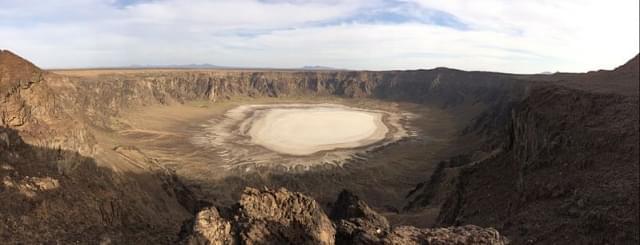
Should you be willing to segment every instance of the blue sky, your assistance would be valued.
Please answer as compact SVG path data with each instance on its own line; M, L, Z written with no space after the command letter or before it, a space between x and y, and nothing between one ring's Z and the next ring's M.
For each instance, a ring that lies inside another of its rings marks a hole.
M639 37L638 0L565 0L561 1L543 0L520 1L504 0L245 0L225 1L179 0L0 0L0 49L10 49L44 68L125 66L135 64L155 65L205 63L228 66L292 68L308 65L318 65L344 68L377 70L430 68L442 66L470 70L485 70L522 73L535 73L545 71L585 71L603 68L612 69L638 53Z

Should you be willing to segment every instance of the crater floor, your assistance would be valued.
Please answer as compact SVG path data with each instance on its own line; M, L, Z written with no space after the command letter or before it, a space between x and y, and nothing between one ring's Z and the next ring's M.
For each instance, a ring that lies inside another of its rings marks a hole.
M389 131L382 119L383 114L377 112L363 111L345 107L325 106L309 106L311 107L269 109L253 120L249 132L251 142L281 153L293 155L307 155L321 151L331 150L341 148L352 148L369 145L382 140Z

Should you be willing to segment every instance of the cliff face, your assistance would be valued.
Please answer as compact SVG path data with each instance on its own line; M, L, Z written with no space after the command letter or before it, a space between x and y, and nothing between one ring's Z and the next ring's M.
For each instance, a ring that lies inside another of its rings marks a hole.
M179 202L179 198L189 204L189 192L166 170L156 167L151 159L143 159L150 168L146 171L123 171L115 167L115 161L126 163L126 159L114 159L100 163L89 155L94 151L95 139L91 132L89 123L82 117L75 117L73 108L63 102L74 100L68 98L71 85L55 82L59 76L43 71L21 58L7 51L0 51L0 110L2 122L0 126L0 209L0 236L5 243L43 243L47 242L64 243L135 242L146 243L171 243L180 227L180 223L191 215Z
M568 78L564 75L555 83L539 83L532 87L527 97L513 107L503 129L503 141L505 145L498 149L499 153L463 168L456 182L456 189L444 205L440 218L442 224L463 224L494 225L517 243L533 242L540 243L600 243L633 244L640 240L639 232L638 195L639 177L638 94L612 86L605 92L600 87L602 83L615 84L620 88L637 87L639 81L637 57L626 65L613 71L605 71ZM588 86L596 81L599 85L595 87Z
M0 93L1 97L0 112L2 127L9 127L19 130L27 142L40 146L59 147L84 153L90 153L95 143L95 139L88 130L84 122L67 114L70 108L60 103L65 99L65 95L55 87L50 86L49 78L53 75L39 69L31 63L8 51L0 51Z
M43 72L38 68L29 62L8 51L0 50L0 90L3 101L3 105L1 113L1 120L2 126L20 126L26 123L29 116L30 110L24 106L24 100L22 100L20 95L23 91L27 91L34 83L38 83L42 81Z
M366 97L388 100L438 104L444 106L479 103L491 104L497 101L516 98L522 95L524 83L506 75L491 73L470 73L445 69L424 71L400 72L276 72L224 71L202 72L195 71L117 75L92 78L51 78L51 84L63 84L67 86L57 86L60 93L65 93L65 108L87 117L98 126L109 127L109 118L116 116L122 111L135 107L156 104L178 103L194 100L220 101L233 97L266 97L323 96Z

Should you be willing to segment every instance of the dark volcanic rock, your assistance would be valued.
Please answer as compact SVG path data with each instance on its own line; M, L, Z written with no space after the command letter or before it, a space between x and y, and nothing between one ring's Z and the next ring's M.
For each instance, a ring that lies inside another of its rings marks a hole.
M312 199L302 194L289 192L283 188L276 191L247 188L243 194L240 201L240 214L236 221L239 226L241 240L247 244L280 244L284 243L299 244L333 244L333 238L335 234L335 230L329 219L318 204Z
M229 219L222 218L215 207L211 207L203 210L198 213L192 229L192 233L187 239L186 244L317 244L334 244L335 230L332 223L316 202L312 199L299 193L290 192L284 189L275 190L246 188L238 205Z
M509 241L500 235L496 230L470 226L445 228L423 229L405 226L391 229L385 217L372 210L368 205L347 191L341 193L332 212L335 224L331 222L318 206L314 200L299 193L291 192L283 189L277 190L259 190L247 187L238 206L229 218L222 218L215 207L206 208L198 213L184 244L373 244L505 244ZM338 233L334 230L334 226L338 228Z
M356 240L372 240L385 235L390 231L390 227L389 223L385 217L377 213L373 210L363 201L348 191L343 190L340 194L332 209L330 217L336 224L336 243L341 244L348 244Z

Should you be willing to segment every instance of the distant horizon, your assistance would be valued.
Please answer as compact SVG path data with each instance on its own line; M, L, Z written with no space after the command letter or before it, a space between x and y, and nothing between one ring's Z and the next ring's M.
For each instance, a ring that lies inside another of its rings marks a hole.
M99 67L72 67L50 68L42 68L45 69L73 69L110 68L197 68L201 67L206 68L244 68L275 69L321 69L344 70L348 70L346 69L326 66L320 65L306 65L298 67L261 67L239 66L227 66L205 63L189 63L187 64L136 64L121 66Z
M602 69L612 69L628 60L629 56L639 52L640 0L577 0L555 1L465 0L243 0L232 1L176 0L86 0L64 1L0 0L0 48L11 50L47 69L106 67L124 67L138 64L160 66L164 64L212 64L217 66L286 69L316 65L351 70L410 70L449 67L454 69L522 74L531 74L549 71L580 72Z
M626 61L609 69L597 69L585 71L544 71L532 73L515 73L486 70L466 70L453 67L448 67L440 66L428 68L404 69L382 70L352 69L333 67L318 65L306 65L298 67L260 67L238 66L223 66L205 63L201 64L186 64L154 65L136 64L124 66L107 66L101 67L97 66L93 67L88 66L82 67L56 67L52 68L42 67L37 64L34 65L44 70L49 70L53 71L58 70L62 71L67 70L134 70L138 69L142 70L147 69L173 69L178 70L182 69L187 70L209 70L207 69L216 70L301 70L314 71L312 70L325 71L411 71L422 70L445 69L475 72L486 72L501 73L519 75L550 75L560 73L583 73L606 70L613 70L618 67L623 65L640 55L640 52ZM29 61L29 59L14 53L14 54ZM0 51L6 51L13 52L9 50L0 48Z
M72 67L52 67L54 68L41 67L41 69L50 70L70 70L79 69L77 70L86 69L154 69L158 68L163 69L276 69L280 70L282 69L317 70L350 70L348 69L331 67L319 65L308 65L297 67L261 67L239 66L224 66L212 64L204 63L202 64L165 64L167 65L159 64L147 64L137 64L121 66L100 66Z
M640 52L622 63L609 69L598 69L583 71L544 71L533 73L514 73L486 70L465 70L452 67L445 67L441 66L428 68L404 69L384 70L349 69L343 68L331 67L319 65L307 65L299 67L259 67L237 66L221 66L213 64L187 64L181 65L177 64L169 65L143 65L137 64L125 66L97 67L72 67L50 68L40 68L46 70L92 70L129 69L133 70L138 69L174 69L178 70L183 69L187 70L210 69L214 70L216 69L223 70L227 69L250 70L254 69L257 70L310 70L361 71L410 71L421 70L446 69L476 72L487 72L502 73L520 75L550 75L558 73L584 73L605 70L612 70L623 65L640 54Z
M297 67L259 67L237 66L221 66L209 64L187 64L185 65L139 65L119 66L97 67L55 67L53 68L39 67L44 70L116 70L120 69L125 70L134 70L138 69L142 70L147 69L153 70L154 69L195 70L203 69L202 70L280 70L306 70L311 71L316 70L323 71L321 70L332 71L372 71L376 72L393 71L415 71L422 70L445 69L473 72L489 72L511 74L519 75L540 74L571 73L584 73L596 70L572 72L558 71L544 71L533 73L514 73L486 70L465 70L452 67L444 67L440 66L427 68L403 69L376 70L360 69L351 69L319 66L324 68L307 68L307 66ZM201 65L211 65L207 67L195 67ZM601 71L605 69L597 69ZM605 70L616 69L614 68Z

